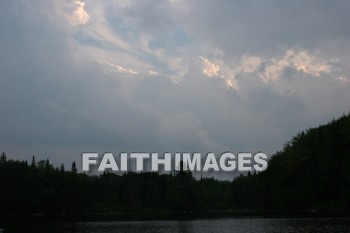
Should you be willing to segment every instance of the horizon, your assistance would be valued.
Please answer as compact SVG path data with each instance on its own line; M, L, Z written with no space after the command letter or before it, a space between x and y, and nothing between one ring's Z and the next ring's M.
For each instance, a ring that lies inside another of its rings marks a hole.
M348 114L344 113L337 118L333 118L326 123L318 125L317 127L310 127L300 131L283 144L283 149L279 150L272 154L268 155L258 151L254 156L250 153L241 153L244 155L250 154L250 158L259 155L258 163L250 161L250 169L248 170L244 165L245 159L239 161L239 152L235 158L235 153L225 151L218 156L210 152L206 153L205 163L208 163L208 155L213 154L215 159L220 160L221 156L225 154L232 154L233 156L234 165L232 165L232 161L229 160L230 156L224 156L225 158L226 169L232 166L236 168L229 171L225 171L221 169L214 169L212 161L207 164L210 168L205 171L200 168L203 162L203 158L200 153L195 152L191 153L183 152L182 153L176 152L172 157L172 153L164 152L164 158L158 158L158 166L166 166L165 155L170 154L171 165L174 161L174 165L180 161L184 162L184 171L190 171L194 179L214 179L220 181L228 181L236 178L240 175L246 175L249 173L253 173L257 174L267 169L270 159L278 153L284 151L287 145L291 143L296 137L302 133L306 133L310 130L319 128L331 124L335 121L339 120L344 117L350 116L350 110ZM169 173L169 171L163 169L155 170L151 169L152 162L148 159L153 159L153 155L159 156L159 153L135 152L128 153L120 152L118 156L124 156L124 159L114 157L113 153L109 152L104 152L101 158L97 152L83 152L81 155L81 161L73 161L68 167L66 163L54 164L47 158L39 158L34 155L31 156L31 163L35 162L34 166L38 166L38 164L46 162L54 168L63 170L64 171L76 170L76 172L92 176L96 175L100 176L106 173L112 173L116 175L122 175L130 172L135 173L156 173L160 175ZM29 159L16 159L4 152L1 154L10 160L29 163ZM178 166L170 170L170 175L171 173L182 170ZM244 170L239 170L236 166L238 161L238 163ZM129 161L131 155L135 161ZM103 169L100 171L102 160L104 164L102 165ZM84 162L84 154L88 159ZM142 156L140 158L136 157L138 153ZM120 165L120 170L117 163L125 163ZM224 163L223 165L220 161L220 166L225 166ZM252 168L257 165L258 169ZM217 167L219 164L216 160L216 165ZM198 163L198 158L202 161ZM93 169L88 169L91 165ZM144 158L147 153L148 157ZM142 165L137 164L141 162ZM137 167L143 167L141 168L137 169ZM188 165L185 164L188 161Z

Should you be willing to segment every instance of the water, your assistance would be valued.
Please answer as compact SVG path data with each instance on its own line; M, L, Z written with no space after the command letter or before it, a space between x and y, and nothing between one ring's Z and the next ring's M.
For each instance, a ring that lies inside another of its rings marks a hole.
M213 233L215 232L226 233L298 233L302 232L309 233L316 233L350 232L350 219L320 218L279 219L275 218L228 218L226 219L214 219L204 220L182 221L145 221L123 222L85 222L58 224L36 224L20 227L20 223L17 227L10 227L4 232L34 232L39 233L43 232L58 233L137 233L141 232L150 233Z

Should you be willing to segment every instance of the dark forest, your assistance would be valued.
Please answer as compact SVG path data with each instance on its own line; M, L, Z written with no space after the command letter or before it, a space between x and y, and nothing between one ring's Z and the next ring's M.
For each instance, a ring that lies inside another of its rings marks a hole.
M309 129L299 133L284 145L283 150L276 152L269 161L268 167L265 171L258 173L241 174L230 181L221 181L211 178L194 179L191 173L186 171L180 171L175 174L141 173L130 172L120 175L106 172L98 176L89 176L78 172L74 162L68 171L63 165L55 167L47 160L36 161L35 156L28 162L8 159L6 153L2 153L0 160L0 215L5 216L28 215L38 214L45 215L79 215L95 213L129 213L146 212L153 213L161 211L176 212L201 212L237 210L243 211L257 210L321 212L348 212L350 208L350 115L345 115L337 119L316 128Z

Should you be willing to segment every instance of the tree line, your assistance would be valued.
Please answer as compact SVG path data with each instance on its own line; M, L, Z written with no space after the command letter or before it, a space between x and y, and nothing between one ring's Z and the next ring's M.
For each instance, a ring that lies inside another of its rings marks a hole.
M154 172L138 173L130 172L120 175L106 172L97 176L89 176L85 174L78 173L74 162L70 171L65 171L63 165L55 168L48 160L35 161L35 156L30 164L26 161L7 160L4 152L0 160L0 214L30 214L34 213L63 214L126 212L134 212L146 210L168 210L181 211L219 209L225 209L229 208L231 193L231 181L220 181L210 178L195 180L190 172L181 171L174 175L170 174L159 174Z
M299 133L288 142L284 146L283 150L276 153L269 161L268 169L258 174L237 177L232 183L233 205L239 208L271 209L284 210L289 211L293 210L329 212L337 211L346 212L350 211L350 115L348 114L319 127L309 129Z
M267 170L257 173L240 174L231 181L221 181L211 178L194 179L191 173L186 171L181 171L174 174L161 174L153 172L139 173L130 172L120 175L106 172L100 175L91 176L77 172L75 162L69 171L65 170L64 166L54 167L49 160L36 161L34 155L31 162L8 159L4 152L0 157L0 215L44 213L50 214L118 213L159 210L174 211L250 210L321 211L350 211L350 115L344 115L338 119L317 128L309 129L299 133L284 145L283 150L277 152L271 157Z

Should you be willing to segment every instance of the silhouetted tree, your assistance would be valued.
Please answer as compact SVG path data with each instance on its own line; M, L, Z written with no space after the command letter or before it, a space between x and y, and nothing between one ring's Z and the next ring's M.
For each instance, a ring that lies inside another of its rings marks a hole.
M0 157L0 164L5 164L7 160L7 158L5 152L3 152Z
M72 164L71 171L73 173L77 173L77 170L75 160Z
M232 182L226 181L219 181L212 178L202 178L196 181L189 171L185 171L184 166L175 175L150 172L139 173L129 172L119 175L106 172L97 176L89 176L77 173L76 162L72 163L71 171L64 171L63 163L59 168L54 169L49 160L42 160L36 163L34 155L30 167L26 162L8 159L4 152L0 157L0 216L8 215L40 213L51 214L58 214L65 213L69 214L123 212L150 210L203 211L231 209L245 209L306 210L316 209L322 211L350 211L350 116L344 116L325 125L299 133L288 142L282 151L276 152L269 161L267 170L259 173L254 172L237 176Z
M31 168L35 168L36 166L36 162L35 157L33 154L31 164Z
M65 171L64 164L61 164L60 167L59 171L60 169L60 172L64 172Z

